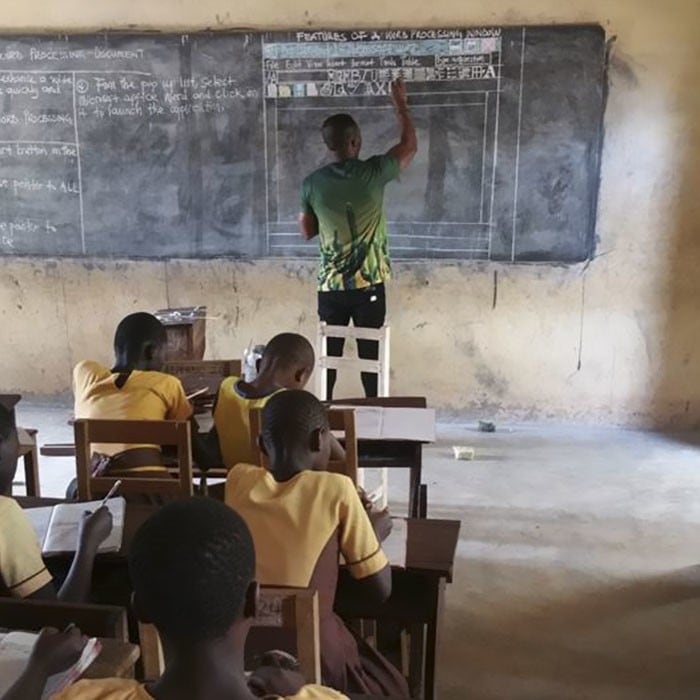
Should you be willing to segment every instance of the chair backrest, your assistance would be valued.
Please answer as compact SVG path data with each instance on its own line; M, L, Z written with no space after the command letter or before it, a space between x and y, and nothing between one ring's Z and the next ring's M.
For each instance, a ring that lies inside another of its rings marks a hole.
M345 451L345 460L331 460L328 467L328 471L347 475L352 479L353 483L357 483L358 467L358 451L354 411L350 409L334 409L328 410L329 425L332 432L339 435ZM265 457L259 447L259 439L262 429L262 409L252 409L250 413L250 427L251 445L256 463L262 466L267 466Z
M372 406L392 408L427 408L427 399L423 396L390 396L386 397L378 397L341 399L325 402L328 407L338 406Z
M78 496L80 500L90 500L107 492L118 479L122 481L121 491L122 495L133 494L157 494L183 498L194 495L190 424L186 421L114 420L82 419L74 422ZM177 461L179 469L179 479L174 479L165 470L162 476L155 473L146 477L112 476L92 476L91 456L93 443L108 443L142 445L173 446L177 447Z
M321 684L319 607L318 594L315 590L277 587L260 587L257 614L249 635L246 647L246 658L251 659L263 652L271 649L280 648L295 655L299 662L301 673L307 684ZM294 649L285 648L285 642L291 636L294 641Z
M128 643L128 630L126 610L122 607L101 605L70 603L51 600L27 600L7 598L0 598L0 628L30 631L38 631L47 626L64 630L68 624L74 623L85 635L116 639Z
M261 587L259 595L257 616L251 628L246 646L246 659L252 660L260 654L273 649L282 649L297 656L300 666L300 672L308 684L321 684L319 607L317 592L309 589L275 588ZM155 680L162 675L165 665L163 651L157 630L152 624L139 623L139 636L145 681ZM294 648L290 648L290 638Z
M327 400L327 370L332 369L338 370L346 368L378 374L378 391L381 396L388 396L390 392L390 328L387 324L379 328L368 328L352 326L333 326L321 321L318 326L316 392L320 400ZM327 345L328 338L337 338L363 340L372 340L378 342L378 360L347 357L328 356Z

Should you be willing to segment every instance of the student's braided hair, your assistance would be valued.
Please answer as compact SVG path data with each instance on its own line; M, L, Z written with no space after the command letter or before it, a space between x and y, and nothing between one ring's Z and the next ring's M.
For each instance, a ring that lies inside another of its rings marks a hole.
M166 505L147 521L136 533L129 554L129 569L140 612L144 613L163 635L174 641L194 642L222 637L243 613L246 593L255 573L255 556L252 538L244 520L233 510L215 499L195 497Z
M148 349L164 344L166 340L166 331L162 323L154 315L144 312L138 312L126 316L117 327L114 338L115 366L112 371L120 373L115 382L118 389L123 387L135 367L144 357Z
M328 428L328 418L326 410L319 400L311 393L301 390L287 390L274 395L266 404L263 410L262 421L262 433L263 439L268 446L274 445L276 450L282 450L291 451L299 447L303 447L305 442L313 430Z

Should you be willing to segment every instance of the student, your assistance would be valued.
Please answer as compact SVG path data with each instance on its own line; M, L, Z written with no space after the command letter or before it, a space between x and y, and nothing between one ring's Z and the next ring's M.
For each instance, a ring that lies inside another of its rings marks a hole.
M99 544L108 536L112 528L112 519L109 510L105 507L85 516L81 524L77 550L65 581L57 594L51 576L43 562L40 544L30 521L16 501L11 497L12 485L16 469L19 446L13 409L20 396L0 395L0 595L36 599L59 599L64 601L79 602L86 600L89 594L93 565Z
M244 672L244 646L251 622L256 612L257 586L254 582L255 556L252 539L243 519L231 509L213 499L195 497L166 505L142 526L134 537L129 555L129 566L134 588L134 606L140 619L155 624L163 644L166 662L164 674L158 681L145 687L135 680L113 679L81 681L55 696L54 700L249 700L255 697L248 686ZM81 651L77 635L43 633L24 673L2 700L39 700L48 675L70 665ZM295 700L342 700L343 695L315 685L302 688L303 678L283 673L282 680L288 677ZM275 686L265 685L265 691L273 690Z
M114 340L115 366L109 369L92 360L81 361L73 371L73 384L75 403L75 418L80 419L100 419L189 420L192 415L192 408L178 379L162 372L166 334L164 326L153 315L146 313L134 313L124 318L118 325ZM94 444L93 473L117 474L127 472L133 475L164 470L160 447L144 445Z
M269 399L278 392L287 389L304 389L314 369L315 357L313 348L307 339L297 333L282 333L274 337L266 346L261 359L258 376L250 383L238 377L227 377L220 385L214 409L214 427L210 433L211 461L215 464L223 464L229 469L240 463L253 463L250 430L250 411L263 408Z
M257 579L263 585L309 587L319 591L323 682L343 692L395 697L408 697L408 688L402 676L378 653L353 635L332 611L339 570L339 557L341 553L362 595L382 602L390 595L392 582L390 566L355 487L348 477L324 471L328 464L331 438L326 411L314 396L304 391L286 391L272 397L264 409L261 446L269 460L269 470L243 464L236 466L227 476L225 501L244 517L251 531L257 554ZM387 513L379 513L379 523L388 518Z

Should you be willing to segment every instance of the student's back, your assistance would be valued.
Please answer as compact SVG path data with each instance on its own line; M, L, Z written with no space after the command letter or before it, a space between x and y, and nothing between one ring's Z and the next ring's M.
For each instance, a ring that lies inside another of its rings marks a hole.
M326 472L331 446L327 415L319 401L311 394L301 391L286 391L272 398L263 411L262 444L269 461L269 470L244 464L236 466L227 477L225 499L246 521L253 537L257 554L256 576L262 584L311 588L319 592L323 681L339 691L391 697L407 697L408 690L404 679L380 654L353 636L333 610L341 553L351 575L361 583L367 595L383 599L390 594L391 570L368 515L353 483L348 477Z
M253 459L250 430L250 414L252 410L261 410L275 393L288 389L300 389L305 386L313 370L315 359L313 348L306 338L296 333L283 333L274 337L266 346L261 359L259 373L250 384L238 377L227 377L220 385L214 409L214 427L211 440L218 449L220 460L229 469L240 463L251 463Z
M40 543L29 519L17 502L11 497L12 483L16 470L19 446L14 414L14 406L19 396L0 395L0 596L11 596L17 598L37 598L50 599L58 597L64 600L79 601L86 599L90 588L92 568L98 546L111 531L112 521L108 510L104 507L86 517L82 524L74 563L59 592L54 588L52 578L43 561Z
M166 665L162 678L146 686L129 679L84 680L55 696L54 700L255 700L251 688L295 700L346 700L339 693L319 686L303 686L304 679L297 673L267 668L265 675L258 675L249 683L243 671L246 636L257 605L257 585L254 581L255 557L252 540L244 521L233 510L210 498L191 498L166 505L142 526L133 539L129 555L129 569L134 588L134 608L140 619L156 625L165 651ZM79 654L79 633L51 635L43 632L25 673L2 700L39 700L47 677L69 665L71 647Z
M188 420L193 413L179 378L160 372L163 362L163 351L166 339L164 327L153 315L138 312L123 319L117 329L114 342L116 359L114 368L110 369L92 361L82 361L75 367L73 375L74 410L76 419L149 420ZM120 456L107 465L108 470L158 468L160 461L157 449L149 445L97 444L92 446L95 453L108 457Z

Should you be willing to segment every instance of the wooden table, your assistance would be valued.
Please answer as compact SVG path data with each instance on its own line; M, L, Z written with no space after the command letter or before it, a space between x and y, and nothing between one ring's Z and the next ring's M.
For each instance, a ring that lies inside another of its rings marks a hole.
M167 342L165 352L166 360L202 360L205 354L206 332L206 305L197 307L185 307L159 310L153 313L161 322L165 326Z
M412 698L419 694L425 700L437 699L436 680L436 664L439 653L441 628L446 584L452 582L454 562L461 523L457 521L445 520L411 519L407 523L408 527L405 569L393 567L393 588L391 597L382 606L369 606L350 596L354 585L347 573L342 571L336 598L335 610L346 620L359 619L389 620L426 630L425 654L422 659L422 636L412 640L410 686Z
M17 428L19 444L19 456L23 459L24 467L26 495L36 497L40 496L39 469L39 452L36 439L37 430L33 429Z

